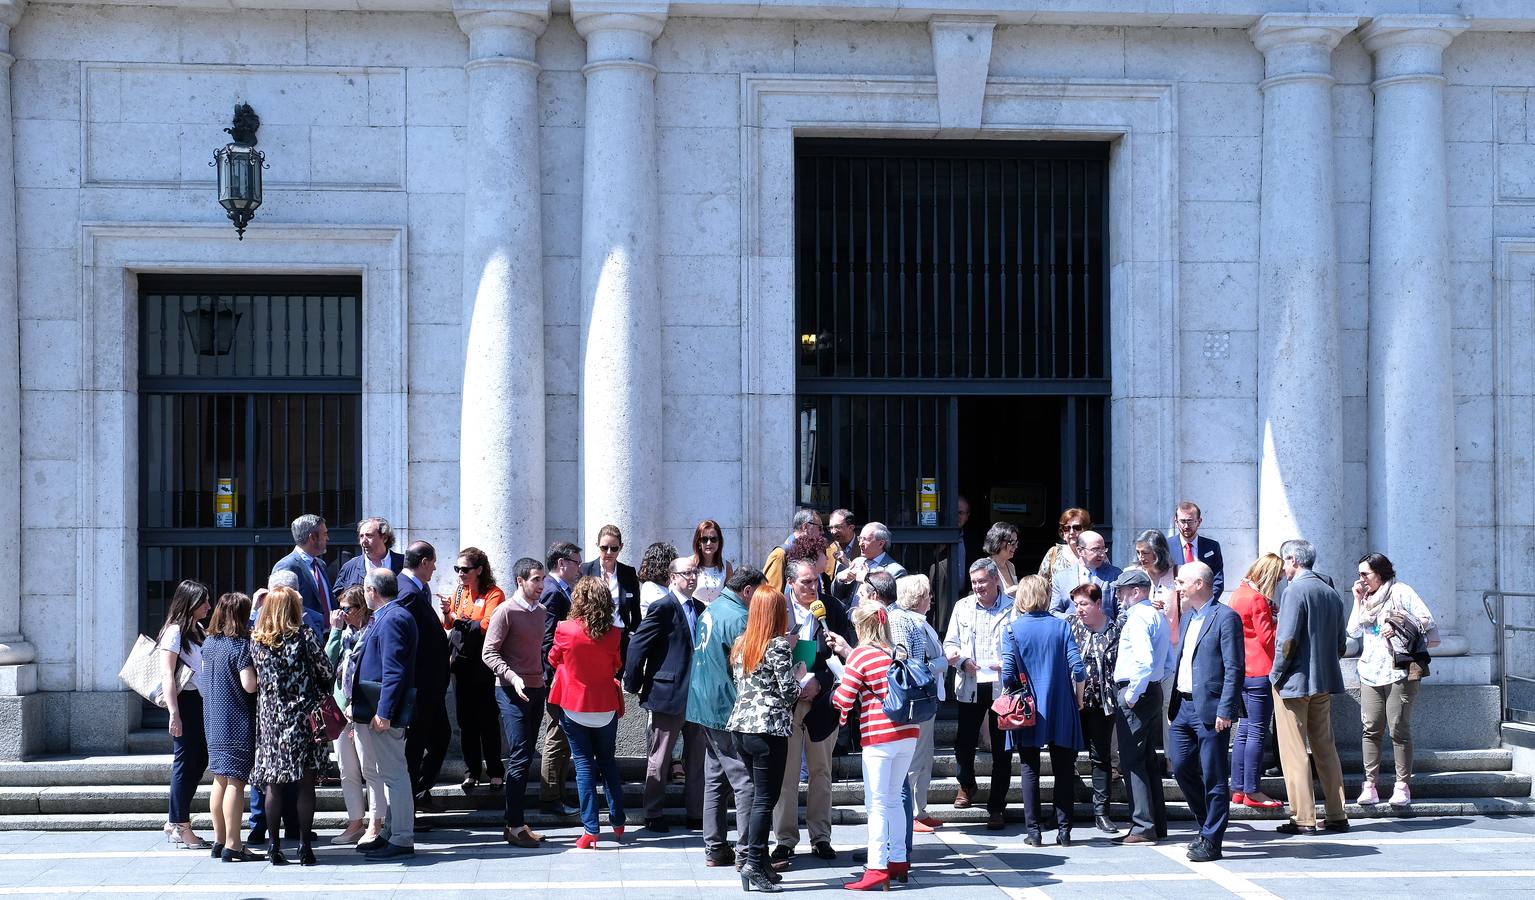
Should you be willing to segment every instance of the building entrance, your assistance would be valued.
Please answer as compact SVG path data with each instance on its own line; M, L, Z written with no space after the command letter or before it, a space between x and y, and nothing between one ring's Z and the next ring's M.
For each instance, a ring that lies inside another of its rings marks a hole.
M1015 564L1020 574L1031 572L1055 536L1055 521L1064 506L1082 506L1107 527L1110 371L1107 268L1107 144L1043 142L873 141L815 138L796 142L796 262L799 503L823 509L850 508L859 523L879 519L891 528L906 568L935 575L941 608L968 590L963 576L948 578L946 560L974 561L982 552L982 537L991 521L1017 524L1022 538ZM961 527L957 503L962 494L970 504L970 521Z

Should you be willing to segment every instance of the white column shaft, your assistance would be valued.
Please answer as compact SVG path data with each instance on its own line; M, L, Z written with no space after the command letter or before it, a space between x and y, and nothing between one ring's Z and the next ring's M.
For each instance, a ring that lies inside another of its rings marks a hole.
M665 21L661 16L605 13L581 16L577 3L577 28L587 39L582 237L581 434L581 534L585 541L604 523L618 524L628 542L638 547L657 538L661 468L660 404L662 391L657 259L658 197L655 114L654 68L649 64L651 45Z
M545 533L545 393L539 115L534 45L548 15L492 10L459 13L460 23L471 39L471 58L467 66L469 104L465 191L463 317L465 356L461 416L460 543L481 548L505 571L521 555L542 556Z
M1259 547L1274 552L1285 539L1305 538L1317 546L1320 571L1332 571L1339 563L1342 503L1342 386L1338 331L1337 264L1331 88L1331 51L1357 21L1353 18L1265 16L1253 30L1253 39L1266 58L1260 233L1260 314L1258 392L1260 454L1259 489Z
M1363 39L1375 58L1374 158L1372 182L1369 317L1369 433L1368 476L1370 547L1391 557L1401 579L1431 601L1443 631L1456 626L1456 591L1455 412L1453 376L1453 309L1449 293L1447 168L1443 102L1442 51L1465 25L1449 17L1380 17L1364 30Z
M22 4L10 2L0 12L0 486L0 552L18 560L21 555L20 452L19 304L18 300L16 204L11 81L13 58L9 53L11 28L21 16ZM21 582L13 578L0 587L0 666L32 662L36 650L21 635Z

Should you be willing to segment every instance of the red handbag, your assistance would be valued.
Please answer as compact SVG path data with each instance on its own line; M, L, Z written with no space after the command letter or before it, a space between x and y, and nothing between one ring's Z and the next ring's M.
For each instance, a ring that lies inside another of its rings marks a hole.
M346 719L333 697L327 695L323 700L318 709L312 716L312 722L315 728L316 741L334 741L339 738L347 723Z
M1027 673L1021 670L1016 675L1018 686L1005 692L991 703L991 709L996 718L999 730L1014 730L1035 726L1037 722L1037 702Z

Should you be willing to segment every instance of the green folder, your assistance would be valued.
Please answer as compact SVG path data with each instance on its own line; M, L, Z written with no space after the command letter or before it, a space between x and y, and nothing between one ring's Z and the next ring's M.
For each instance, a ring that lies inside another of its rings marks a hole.
M796 663L804 663L807 670L813 667L819 643L813 640L799 639L794 647L793 658Z

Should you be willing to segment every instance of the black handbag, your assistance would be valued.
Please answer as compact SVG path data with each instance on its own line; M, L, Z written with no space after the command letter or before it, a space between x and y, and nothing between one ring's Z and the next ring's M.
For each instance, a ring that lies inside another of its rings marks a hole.
M353 720L360 723L369 723L377 713L383 687L382 682L358 679L353 686L351 709ZM416 689L410 686L405 693L405 701L399 714L390 721L391 727L407 727L411 724L416 697Z

